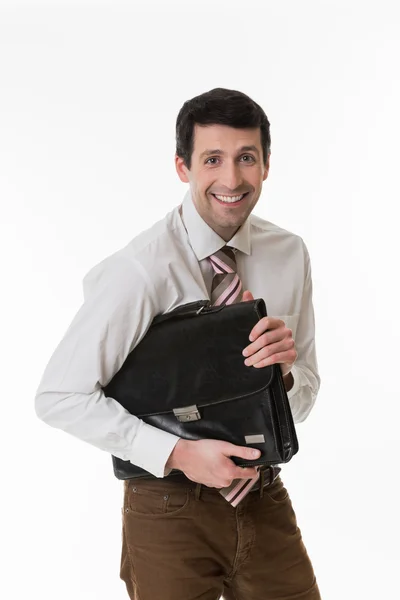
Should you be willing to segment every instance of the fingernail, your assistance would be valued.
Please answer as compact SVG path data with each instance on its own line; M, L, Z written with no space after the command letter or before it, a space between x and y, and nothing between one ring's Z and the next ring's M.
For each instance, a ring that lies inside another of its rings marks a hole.
M252 452L253 456L257 458L258 457L260 456L261 452L258 450L253 450Z

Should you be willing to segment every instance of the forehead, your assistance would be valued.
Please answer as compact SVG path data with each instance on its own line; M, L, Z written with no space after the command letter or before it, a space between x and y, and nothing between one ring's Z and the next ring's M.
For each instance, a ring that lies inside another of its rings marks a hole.
M225 152L234 152L239 148L243 146L248 146L255 145L261 153L261 133L260 128L244 129L237 129L229 126L221 125L212 125L202 126L195 123L194 132L194 140L193 153L198 155L207 150L212 149L219 149Z

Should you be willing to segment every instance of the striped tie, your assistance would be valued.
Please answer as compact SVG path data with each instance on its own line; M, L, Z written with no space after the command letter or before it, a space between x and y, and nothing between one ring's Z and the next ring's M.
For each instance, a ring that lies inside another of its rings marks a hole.
M232 248L226 246L208 258L211 263L214 270L214 275L212 283L211 296L211 303L216 306L223 304L233 304L241 301L243 292L241 281L236 271L236 264L235 253Z
M235 256L235 252L232 248L225 246L214 254L209 257L211 263L214 271L211 292L211 303L216 306L224 304L233 304L241 301L243 293L242 283L237 273L237 269ZM221 495L233 506L236 507L252 488L259 477L259 472L253 479L236 479L232 481L231 485L220 490Z

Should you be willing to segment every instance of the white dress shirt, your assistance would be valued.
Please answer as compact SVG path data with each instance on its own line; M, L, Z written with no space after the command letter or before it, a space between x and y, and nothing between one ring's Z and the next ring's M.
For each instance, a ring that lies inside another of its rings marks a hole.
M137 236L124 247L95 265L83 278L84 301L47 364L35 396L35 411L40 419L124 460L128 460L160 478L171 472L164 466L179 438L149 425L132 415L111 397L106 397L102 389L122 366L127 356L142 339L156 315L166 313L185 303L210 298L213 271L207 257L224 246L226 242L207 225L197 212L189 190L183 202L150 228ZM265 299L268 315L281 318L293 332L298 358L292 369L294 384L288 395L295 423L303 421L312 409L320 386L314 336L315 327L312 299L312 280L309 254L302 238L254 215L250 216L227 244L236 248L237 269L245 290L250 290L254 297Z

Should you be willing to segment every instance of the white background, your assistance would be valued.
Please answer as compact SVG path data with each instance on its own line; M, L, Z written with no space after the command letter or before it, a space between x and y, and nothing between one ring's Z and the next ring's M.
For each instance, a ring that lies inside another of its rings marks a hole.
M399 360L399 172L400 152L399 11L397 1L201 1L17 2L1 2L0 21L1 368L1 563L0 596L5 599L112 600L128 598L119 576L122 486L112 473L111 456L42 423L35 415L33 399L44 368L83 300L81 280L90 268L179 204L186 190L173 169L175 117L184 101L216 86L242 90L263 106L271 122L272 149L270 174L255 213L304 237L312 259L317 350L322 384L316 406L307 421L297 427L301 450L282 472L325 600L399 598L398 448Z

